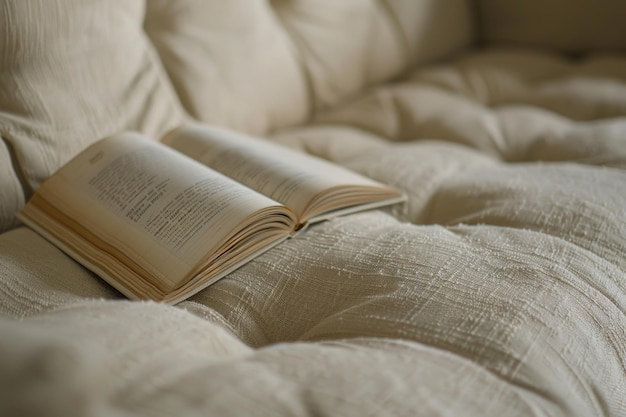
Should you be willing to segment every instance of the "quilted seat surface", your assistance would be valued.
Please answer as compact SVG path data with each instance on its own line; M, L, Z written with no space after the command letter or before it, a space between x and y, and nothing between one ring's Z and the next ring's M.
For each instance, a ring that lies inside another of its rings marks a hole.
M509 0L443 1L149 1L38 1L26 6L16 1L0 5L0 17L6 22L0 61L1 208L0 267L0 415L93 416L226 415L301 415L626 416L626 34L621 24L626 8L618 2L582 0L536 5ZM155 136L190 118L229 127L314 154L406 191L407 204L334 219L314 226L261 256L177 306L125 301L117 292L33 232L12 220L15 212L44 178L86 145L119 129L136 129ZM584 37L581 30L589 27L605 29ZM557 28L550 16L560 16L565 23Z

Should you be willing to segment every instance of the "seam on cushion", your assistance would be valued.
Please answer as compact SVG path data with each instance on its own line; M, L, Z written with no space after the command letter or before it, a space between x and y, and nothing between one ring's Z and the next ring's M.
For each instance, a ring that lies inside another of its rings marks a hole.
M437 344L432 342L427 339L413 339L399 338L402 343L413 343L427 347L441 352L445 352L461 360L466 361L490 374L499 380L513 387L516 394L520 396L524 403L530 406L532 404L518 392L520 391L533 394L545 400L552 405L559 406L558 400L551 397L549 392L545 392L538 388L520 381L511 379L518 371L521 360L518 360L516 365L510 369L510 378L494 369L487 366L488 363L481 363L467 355L464 351L457 350L455 345ZM604 407L599 402L594 390L586 389L584 383L576 372L568 363L564 361L566 367L574 377L577 386L582 387L592 405L596 411L604 411ZM398 338L380 337L370 336L367 337L359 336L347 337L340 339L313 339L311 340L301 339L295 342L316 343L335 343L339 341L363 340L369 338L373 339L398 341ZM445 228L450 232L459 235L456 231ZM508 353L508 350L498 349L503 352ZM611 347L615 350L613 343L611 343ZM620 357L618 352L616 352L616 357ZM464 239L467 237L462 235L460 237ZM597 415L607 415L601 413Z
M486 152L488 151L472 144L454 140L444 139L448 142L458 144L480 152L484 155L492 158L497 161L505 161L509 160L505 156L506 146L506 142L503 138L503 134L500 121L495 113L495 109L453 90L446 88L434 87L428 83L417 83L416 86L434 91L438 94L446 95L465 102L465 104L478 108L490 121L494 121L496 127L487 129L489 142L493 145L493 152ZM396 136L398 140L402 142L423 139L415 135L409 135L405 132L406 128L400 120L410 120L411 116L415 114L411 109L407 110L401 98L394 94L391 94L391 102L395 109L394 113L397 129Z
M362 347L379 351L386 347L386 345L394 345L399 346L404 349L404 345L409 345L413 344L418 345L427 350L431 350L444 355L449 355L464 363L466 366L478 368L482 371L491 375L498 380L511 387L516 396L528 407L530 411L536 411L536 404L532 403L524 396L519 391L532 394L547 401L549 403L558 407L558 403L543 392L532 386L526 384L522 381L514 381L492 369L460 353L445 346L439 346L421 340L374 337L369 337L361 337L333 340L326 340L306 343L318 343L324 346L335 346L342 347L357 344ZM379 347L377 342L374 346L370 345L369 341L381 342Z
M585 76L584 70L589 63L594 61L595 56L585 57L579 59L575 59L562 54L535 48L523 47L511 47L493 46L487 45L482 51L487 53L509 51L530 55L533 60L536 56L547 57L553 60L560 67L547 71L543 71L541 75L528 79L521 80L525 87L524 91L529 97L533 97L537 91L549 86L553 83L573 77ZM486 98L477 97L478 101L490 108L513 105L528 105L542 109L570 119L577 122L584 121L592 121L615 117L614 115L602 117L593 117L590 119L575 119L547 106L532 102L515 100L514 102L508 97L501 98L492 97L490 93ZM462 75L466 80L467 85L472 85L468 72ZM612 76L605 79L622 81L622 78ZM480 78L485 80L485 74L480 72ZM454 65L459 67L459 61Z
M515 230L522 230L537 233L555 238L575 246L595 256L608 262L621 271L626 273L626 270L621 266L608 261L598 254L563 237L545 232L541 230L537 227L524 225L523 227L508 226L495 223L478 223L480 222L465 223L468 215L467 214L455 219L456 223L451 224L447 223L445 224L437 223L431 220L433 208L441 197L439 192L436 192L434 196L429 200L425 219L426 224L438 224L447 228L460 225L469 226L488 226L504 228ZM509 162L504 162L500 165L505 166L509 165ZM615 169L621 172L621 168L607 168L610 169Z
M207 305L191 299L187 299L173 306L180 309L181 309L195 316L224 328L240 341L244 343L248 346L251 346L247 343L245 343L240 333L233 324L224 317L221 313Z
M276 11L277 7L272 0L270 6L276 22L283 30L289 42L289 47L300 69L305 86L307 97L307 114L305 122L311 120L316 111L315 93L312 75L307 66L304 56L303 50L308 48L305 42L301 39L299 35L289 28L289 26L280 13Z
M530 385L526 384L522 381L515 381L498 372L497 370L489 368L486 364L480 363L458 350L454 350L454 346L438 345L425 340L405 339L399 339L384 337L366 337L359 336L352 338L348 338L336 340L317 340L313 342L301 341L306 343L335 344L339 342L353 343L353 341L361 341L369 339L374 339L386 342L390 341L399 344L416 344L440 353L451 355L459 360L469 364L469 366L478 368L491 375L498 380L512 387L512 391L519 397L522 402L528 406L530 410L535 410L537 404L532 404L521 392L532 394L544 400L553 405L558 406L558 403L544 392Z
M539 231L506 226L482 224L462 224L462 226L469 228L484 227L513 230L527 233L538 234L552 238L564 243L568 247L574 247L613 266L618 270L622 272L622 268L605 259L591 251L574 243L560 237ZM565 366L575 378L576 384L580 389L587 394L587 398L598 414L603 416L607 415L605 406L599 399L595 390L587 386L580 376L570 365L570 363L563 360ZM599 295L617 310L622 316L626 317L626 312L606 293L593 284L593 281L581 281L584 285L595 293ZM587 300L594 300L589 297L577 287L573 285L568 281L563 279L558 279L561 284L580 294ZM617 360L620 361L622 366L625 366L619 351L615 345L614 339L607 336L607 343L613 351ZM446 226L446 229L452 233L459 234L456 230L452 230L454 226L450 227ZM464 239L469 238L465 233L460 236ZM546 398L548 398L537 391L531 390ZM539 256L543 256L535 252L534 255ZM602 305L599 302L595 305ZM521 385L522 389L525 386ZM561 355L558 356L562 359Z
M29 200L33 193L33 190L31 186L28 182L25 174L21 168L21 165L13 144L13 139L3 133L0 133L0 139L5 145L8 151L13 172L14 172L18 180L24 194L25 200Z
M461 223L452 225L441 225L450 232L461 236L462 238L467 239L467 234L461 233L455 229L460 226L467 228L485 227L489 228L504 229L512 231L535 234L554 239L562 243L568 248L575 248L582 251L590 257L610 265L620 272L625 272L621 267L590 250L564 238L537 230L526 228L482 223L476 224ZM587 286L595 292L600 295L619 311L626 318L626 311L607 293L588 281L583 281ZM561 282L576 291L580 292L577 287L570 285L568 281L561 280ZM534 253L535 256L543 256L542 254ZM618 283L614 284L619 287ZM610 282L615 282L611 280Z
M389 4L389 0L380 0L381 7L384 11L389 20L393 24L395 36L401 45L404 52L404 59L403 68L401 73L404 73L412 64L410 44L405 32L403 30L397 15L393 11L391 5Z
M180 117L184 123L194 120L191 115L182 103L180 98L171 78L167 71L156 46L145 29L146 12L144 11L143 21L141 22L140 31L140 35L145 46L145 53L150 65L154 67L159 82L161 82L164 90L169 96L170 104L176 108L180 113Z

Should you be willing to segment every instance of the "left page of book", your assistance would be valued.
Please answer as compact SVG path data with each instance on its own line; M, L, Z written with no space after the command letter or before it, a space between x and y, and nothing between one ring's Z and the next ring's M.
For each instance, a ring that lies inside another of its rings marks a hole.
M230 249L243 239L242 230L254 229L255 222L262 222L264 212L279 212L278 227L286 237L293 225L278 203L154 141L135 133L122 133L97 142L63 167L42 185L20 215L20 219L53 240L129 297L157 299L181 286L195 274L203 263L220 257L219 248ZM143 297L138 295L145 291L154 293Z

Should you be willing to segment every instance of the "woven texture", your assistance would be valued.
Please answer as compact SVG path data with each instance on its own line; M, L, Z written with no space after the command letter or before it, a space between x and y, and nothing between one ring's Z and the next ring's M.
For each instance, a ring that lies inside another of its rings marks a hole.
M554 38L517 37L518 27L503 28L497 18L516 15L513 2L329 1L326 9L309 0L257 2L248 9L239 1L158 2L94 3L103 16L121 12L128 50L108 43L88 58L60 67L52 47L34 79L30 60L12 66L2 61L4 89L0 90L0 166L4 233L0 242L0 415L91 416L225 415L364 416L372 415L477 416L626 416L626 54L600 50L624 41L600 30L586 42L574 36L563 43ZM401 206L339 218L310 227L177 306L123 301L118 293L33 232L15 225L11 214L42 179L76 151L111 129L134 127L152 134L189 117L250 132L268 132L269 139L332 161L405 190L409 201ZM104 79L102 63L111 58L137 64L119 68L120 75L89 88L111 86L106 95L69 90L36 92L39 85L55 88L74 73L70 86ZM0 11L17 19L16 9L31 15L61 2L7 2ZM458 52L486 33L497 44ZM594 51L575 57L544 49L553 46L562 51ZM48 35L75 37L71 24ZM471 19L471 10L481 13L481 28ZM5 46L23 42L21 36L5 39ZM577 0L574 15L586 7L587 0ZM81 115L89 113L93 122L85 128ZM579 28L576 18L562 33ZM51 123L53 110L65 123ZM56 96L64 106L50 107ZM344 26L353 38L341 38Z

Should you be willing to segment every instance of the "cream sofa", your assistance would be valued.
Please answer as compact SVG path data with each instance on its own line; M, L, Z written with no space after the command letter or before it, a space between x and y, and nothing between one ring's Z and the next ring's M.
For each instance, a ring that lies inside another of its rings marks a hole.
M312 415L351 416L528 416L626 416L626 3L618 0L271 0L10 0L0 3L0 349L0 416ZM319 225L275 248L176 307L127 300L32 231L19 225L13 216L46 177L89 143L116 131L133 129L155 137L190 118L258 135L328 159L405 190L409 198L404 206L343 217Z

